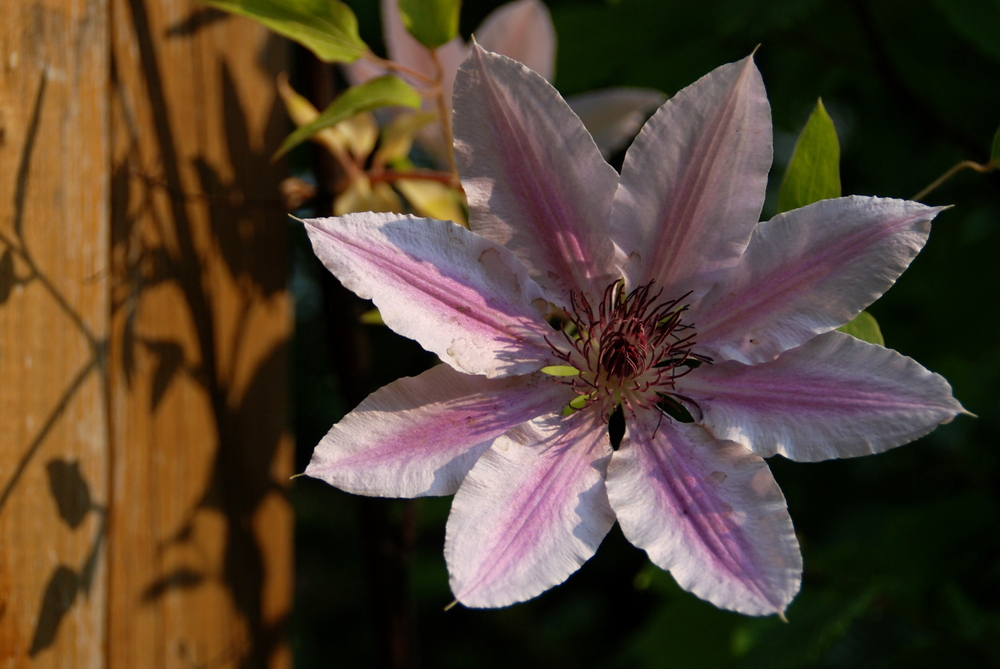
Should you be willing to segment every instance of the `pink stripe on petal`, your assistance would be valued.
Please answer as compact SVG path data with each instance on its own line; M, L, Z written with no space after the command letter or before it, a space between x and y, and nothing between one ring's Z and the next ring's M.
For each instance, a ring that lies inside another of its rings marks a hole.
M696 295L704 294L721 273L736 264L758 220L763 202L767 175L771 162L771 116L763 83L751 56L741 61L722 66L676 94L649 119L627 152L612 212L612 238L630 258L624 269L631 287L655 280L673 297L693 289Z
M941 209L901 200L853 196L823 201L779 215L758 226L740 263L695 309L693 317L698 330L699 350L719 358L755 363L773 360L778 354L849 321L890 287L922 248L930 229L930 222Z
M549 300L566 306L571 288L598 295L617 272L614 266L614 247L607 235L607 222L617 183L617 172L604 161L590 135L552 85L517 62L474 46L472 55L462 66L456 79L454 124L456 156L470 207L470 225L473 230L508 247L527 265L531 276L545 289Z
M446 365L438 365L417 377L401 379L375 392L332 428L316 448L305 473L346 491L370 496L405 497L453 494L481 454L497 436L539 415L557 410L573 396L567 387L543 376L529 376L494 379L458 373Z
M333 274L350 290L376 303L386 324L399 334L414 339L459 371L493 377L535 372L551 360L551 349L543 338L553 331L540 315L547 307L539 288L529 277L518 259L503 247L448 221L367 212L326 219L313 219L304 221L316 254Z
M470 607L499 607L526 600L564 581L592 556L614 522L604 487L604 474L611 451L606 426L594 411L570 416L534 420L497 439L469 473L455 497L447 526L445 552L453 591L460 602Z
M719 438L738 441L765 458L778 453L799 462L874 454L919 438L963 411L946 380L894 351L870 344L839 332L829 332L784 353L774 361L751 366L736 362L704 365L678 381L678 391L696 401L702 412L701 424Z
M783 611L797 592L801 581L802 560L784 499L765 462L740 444L715 440L700 426L677 423L652 411L640 414L637 420L629 424L625 439L608 466L607 485L609 499L627 540L646 551L653 563L671 572L681 587L720 607L751 615L765 615Z

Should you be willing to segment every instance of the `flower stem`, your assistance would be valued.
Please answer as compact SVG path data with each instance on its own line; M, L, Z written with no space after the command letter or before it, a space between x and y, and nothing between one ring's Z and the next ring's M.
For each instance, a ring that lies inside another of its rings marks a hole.
M429 49L429 53L436 70L436 82L440 88L437 97L437 105L441 123L450 171L458 178L457 166L455 161L451 121L451 114L450 101L445 100L445 92L443 84L444 71L435 49Z
M384 59L376 55L373 52L369 51L364 54L365 58L382 67L389 71L401 74L420 82L421 84L431 86L435 85L440 80L428 76L416 70L400 64L392 60Z
M958 163L952 167L930 184L912 197L913 200L920 201L947 181L958 173L965 169L971 169L980 173L988 173L997 169L997 164L992 161L983 165L970 160L965 160Z

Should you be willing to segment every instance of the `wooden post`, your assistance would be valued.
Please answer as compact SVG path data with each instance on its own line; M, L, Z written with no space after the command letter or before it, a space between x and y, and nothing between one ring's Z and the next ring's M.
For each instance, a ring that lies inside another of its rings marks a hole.
M5 6L0 31L0 578L0 667L285 667L291 662L283 633L291 598L291 515L284 491L291 471L291 443L286 420L286 357L291 315L285 284L285 222L276 189L283 172L268 159L287 127L274 93L274 76L284 63L284 46L264 29L184 0L41 0Z
M103 1L72 0L63 2L5 3L0 28L0 666L46 666L104 667L107 605L106 530L109 461L106 381L102 370L108 330L109 291L108 256L110 185L108 177L107 90L109 71L106 5Z

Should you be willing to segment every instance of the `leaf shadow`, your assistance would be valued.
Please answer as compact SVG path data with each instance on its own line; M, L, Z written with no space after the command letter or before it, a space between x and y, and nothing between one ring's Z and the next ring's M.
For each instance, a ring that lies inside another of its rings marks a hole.
M234 78L225 64L219 64L223 97L222 122L232 175L227 176L202 154L190 160L199 184L199 193L185 192L176 122L165 94L164 70L153 36L145 1L129 0L131 23L152 120L151 131L159 148L157 180L142 176L137 149L116 176L118 187L135 189L136 178L144 180L148 190L165 191L167 208L154 220L161 243L153 243L138 228L158 215L148 196L136 212L134 199L112 196L113 240L130 260L115 268L121 285L114 307L125 321L122 361L127 381L136 368L135 349L143 346L156 359L149 409L155 410L179 372L201 387L211 406L214 420L216 448L211 472L179 528L160 542L161 554L198 541L194 527L199 513L220 512L226 520L223 554L218 570L181 565L149 582L140 596L141 603L152 606L173 591L196 591L211 583L225 586L246 626L248 645L234 650L233 665L245 667L267 666L284 641L286 616L265 619L263 591L268 575L264 549L254 529L254 519L270 494L285 496L283 483L275 479L274 464L287 429L283 412L287 343L284 337L262 355L250 353L253 335L248 323L254 304L284 290L287 271L284 262L275 262L274 250L285 247L285 225L276 223L276 214L283 211L275 188L284 167L272 164L267 149L258 150L239 99ZM167 281L179 290L192 324L193 341L144 340L132 318L150 285ZM204 279L220 259L236 282L236 304L221 312ZM222 17L199 11L166 31L169 38L184 39ZM284 120L280 108L273 104L266 119L267 147L282 135ZM200 251L206 228L191 216L191 202L207 208L211 253ZM265 63L282 47L272 35L260 52ZM241 371L249 358L256 361L247 375Z
M76 571L64 565L59 565L51 576L42 597L42 603L38 620L29 653L29 657L34 657L54 643L61 623L66 614L72 607L76 599L79 589L79 581Z

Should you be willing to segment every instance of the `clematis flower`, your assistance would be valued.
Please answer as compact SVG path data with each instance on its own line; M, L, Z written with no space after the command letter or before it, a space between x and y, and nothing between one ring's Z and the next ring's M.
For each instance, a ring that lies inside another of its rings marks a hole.
M446 530L445 555L455 598L469 607L499 607L530 598L563 581L592 556L617 518L626 537L684 588L718 606L753 615L781 613L800 587L802 561L786 503L763 458L779 453L794 460L813 461L881 452L919 437L963 411L946 381L905 356L836 331L891 286L925 243L936 208L894 199L851 197L822 201L758 224L772 152L770 111L761 79L751 57L719 68L674 96L650 118L627 153L620 176L604 161L588 132L548 81L514 61L476 47L455 80L454 121L458 166L470 203L470 231L445 221L372 213L306 221L315 252L345 286L376 303L387 326L437 354L445 364L383 387L335 425L318 446L306 473L352 493L381 496L455 495ZM625 419L624 437L613 446L607 424L616 411Z
M474 32L477 41L485 49L511 57L550 80L554 76L556 40L555 30L547 7L537 0L515 0L495 9ZM570 97L569 103L593 135L605 156L615 153L636 133L650 112L664 102L665 96L657 90L629 87L613 87ZM436 68L425 47L409 34L401 19L397 0L382 0L381 11L384 38L389 58L432 79L436 74ZM471 49L460 36L436 49L443 72L443 85L446 101L451 101L456 72L469 53ZM439 124L430 124L423 129L420 136L422 145L441 162L445 162L446 148ZM351 84L358 84L385 73L384 69L362 58L346 67ZM425 102L427 110L434 110L432 102Z

